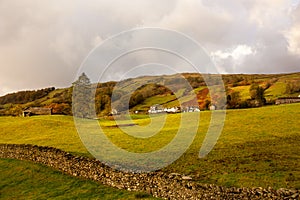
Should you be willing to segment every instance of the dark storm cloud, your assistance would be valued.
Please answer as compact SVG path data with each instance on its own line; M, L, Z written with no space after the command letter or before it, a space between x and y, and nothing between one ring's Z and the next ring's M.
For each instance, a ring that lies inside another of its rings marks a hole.
M81 64L91 50L104 40L119 32L138 27L151 26L172 29L188 35L198 41L215 60L218 68L223 73L265 73L299 71L300 45L300 9L298 0L243 0L239 1L233 0L224 1L218 0L150 0L104 0L100 1L92 0L87 1L79 0L44 1L30 0L1 0L0 7L0 95L17 90L53 86L62 87L69 86L74 80ZM128 69L119 68L118 72L114 72L111 77L122 77ZM143 62L144 54L136 57L139 64ZM174 67L178 70L186 71L185 68ZM176 66L182 63L178 62L172 65Z

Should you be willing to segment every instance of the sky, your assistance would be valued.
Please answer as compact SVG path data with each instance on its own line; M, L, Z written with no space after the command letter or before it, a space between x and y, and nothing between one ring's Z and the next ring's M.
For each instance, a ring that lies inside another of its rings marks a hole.
M24 0L0 0L0 95L21 90L35 89L53 86L58 87L68 87L76 79L82 65L92 50L98 47L110 38L121 32L137 28L152 27L177 31L197 41L216 65L219 73L284 73L300 71L300 11L299 0L160 0ZM118 71L108 70L106 79L120 79L128 72L128 68L124 67L119 63ZM131 56L140 59L139 65L151 63L151 53L145 52L141 55ZM177 67L175 71L189 71L183 65L181 61L176 62L171 64ZM153 75L163 73L158 65L148 72ZM160 63L156 56L155 63ZM178 44L178 48L182 48L182 44ZM129 64L134 64L128 59ZM159 58L164 54L160 53Z

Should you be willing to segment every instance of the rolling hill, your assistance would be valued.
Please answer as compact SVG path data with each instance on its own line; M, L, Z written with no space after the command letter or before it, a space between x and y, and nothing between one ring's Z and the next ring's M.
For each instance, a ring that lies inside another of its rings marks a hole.
M95 103L96 111L98 116L105 116L110 114L111 110L111 102L121 111L126 109L126 104L124 107L124 102L128 102L130 111L138 111L145 114L151 105L159 104L165 107L184 106L198 106L203 110L208 109L211 102L210 94L204 78L200 74L192 73L179 74L158 76L147 76L128 79L117 82L110 82L94 84L91 87L95 89ZM264 104L274 104L276 98L291 96L295 97L300 95L300 72L296 73L282 74L230 74L222 75L223 82L226 90L227 98L230 97L231 102L227 102L227 108L243 108L261 106L262 104L258 105L254 105L250 90L252 85L256 85L264 90ZM53 109L53 114L57 114L72 115L72 95L73 87L56 89L53 87L43 89L31 91L22 91L5 95L0 98L0 115L11 115L16 116L21 115L23 109L30 107L47 107ZM217 75L208 75L213 78Z

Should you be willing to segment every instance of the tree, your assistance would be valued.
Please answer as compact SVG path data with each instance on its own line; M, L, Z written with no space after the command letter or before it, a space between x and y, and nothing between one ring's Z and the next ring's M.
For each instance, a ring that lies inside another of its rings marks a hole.
M235 108L239 107L240 101L241 101L240 92L236 91L232 92L231 94L227 95L227 102L228 108Z
M257 104L264 105L266 102L266 100L264 96L265 95L264 92L265 94L265 89L257 84L252 84L249 90L250 94L252 100L255 100L259 103Z
M135 92L131 97L129 103L129 108L131 108L143 102L144 100L144 98L142 94L138 92Z
M211 101L207 99L206 99L204 104L204 108L207 110L209 110L210 104L211 106Z
M11 114L10 112L10 115L15 116L21 116L22 112L22 107L19 105L17 105L13 107L10 109Z
M288 83L286 86L285 94L292 94L292 87L293 87L291 83Z
M71 108L69 104L65 103L52 103L49 105L45 107L52 108L52 113L55 114L71 115Z
M78 80L73 83L73 101L72 99L73 105L73 112L74 116L84 118L91 118L93 117L92 108L94 100L92 97L91 83L90 80L85 73L83 73L79 76Z

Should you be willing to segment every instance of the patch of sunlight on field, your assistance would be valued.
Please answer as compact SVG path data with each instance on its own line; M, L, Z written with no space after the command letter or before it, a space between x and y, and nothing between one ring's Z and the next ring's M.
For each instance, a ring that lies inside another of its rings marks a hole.
M65 151L74 152L81 154L88 154L86 149L82 144L74 125L73 118L69 116L58 116L54 115L52 116L37 116L24 118L22 117L0 117L0 132L1 134L0 143L33 144L37 145L46 146L51 146L65 150Z
M237 92L240 92L241 99L244 100L245 100L250 98L250 94L249 91L250 87L249 85L247 86L239 86L231 88L233 90Z
M206 86L201 86L199 87L194 89L195 94L196 93L208 87Z
M207 183L215 183L230 186L244 186L255 187L259 186L266 187L270 186L275 187L300 188L300 128L299 124L300 114L300 104L294 104L274 106L269 106L258 108L249 109L227 110L226 120L223 131L216 145L213 149L206 157L201 159L198 157L201 146L209 125L211 114L210 110L201 112L200 122L197 134L191 146L179 159L169 166L162 170L168 172L176 172L186 174L193 176L196 181ZM41 116L26 118L0 117L0 143L27 143L60 148L67 151L82 154L89 155L83 145L76 131L72 117L64 116ZM164 128L156 134L148 139L136 138L126 134L116 127L113 127L115 122L104 119L98 120L107 136L115 145L132 152L147 152L159 149L169 143L174 137L178 128L180 119L180 114L170 114ZM134 123L146 127L149 123L150 118L146 115L133 115ZM125 117L120 123L131 123ZM188 130L189 122L181 125ZM193 120L193 115L189 116ZM130 129L134 127L124 127Z
M279 82L279 81L277 82L270 87L270 88L266 90L265 95L267 97L272 97L270 98L275 99L279 97L283 96L283 95L285 92L286 88L286 84L283 82Z

